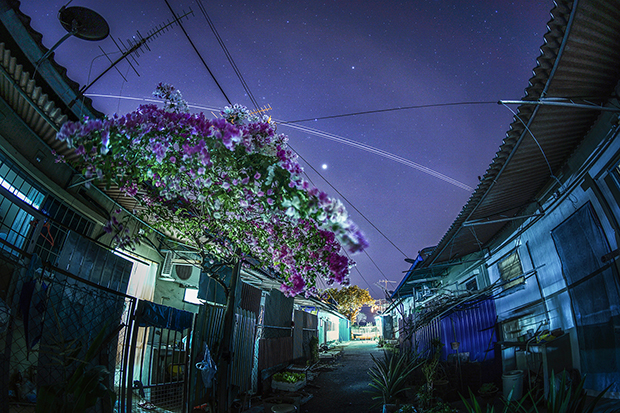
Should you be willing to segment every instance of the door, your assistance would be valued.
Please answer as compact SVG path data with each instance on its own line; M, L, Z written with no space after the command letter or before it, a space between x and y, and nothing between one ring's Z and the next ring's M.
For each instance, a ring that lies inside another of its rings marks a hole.
M620 294L615 266L610 263L603 263L601 258L610 251L609 245L592 205L588 203L581 208L552 231L552 236L562 264L562 271L567 284L577 328L582 375L586 374L586 388L601 390L612 384L609 391L616 392L620 391Z

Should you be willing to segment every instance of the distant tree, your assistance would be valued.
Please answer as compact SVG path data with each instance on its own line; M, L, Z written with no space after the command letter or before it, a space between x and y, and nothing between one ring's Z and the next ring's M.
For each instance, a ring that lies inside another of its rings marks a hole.
M356 285L351 285L349 286L345 286L338 290L333 288L328 289L325 291L326 299L331 299L335 301L339 311L349 319L353 323L360 311L362 306L366 304L372 304L375 300L371 296L367 289L363 289Z

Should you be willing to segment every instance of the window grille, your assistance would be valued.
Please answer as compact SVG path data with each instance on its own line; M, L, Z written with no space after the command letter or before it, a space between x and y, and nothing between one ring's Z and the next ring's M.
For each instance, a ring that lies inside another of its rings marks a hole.
M34 252L38 254L43 261L55 263L59 254L68 231L72 230L83 235L90 235L94 226L93 222L82 216L62 202L50 195L33 179L0 151L0 238L18 249L28 249L27 241L36 237ZM18 254L16 250L0 243L0 249L14 255ZM48 222L45 218L52 218Z
M0 198L0 238L8 243L13 245L19 249L23 248L32 230L33 216L18 204L23 203L37 210L39 209L45 197L44 191L12 162L4 154L0 153ZM0 249L14 255L19 254L13 249L3 244L1 244Z
M44 262L47 261L56 264L63 244L69 230L74 231L81 235L89 236L95 224L81 215L62 202L49 195L42 206L41 211L53 220L43 225L35 247L35 251Z
M499 262L498 267L500 274L501 279L506 282L503 285L503 290L506 290L517 285L521 284L525 282L525 278L523 272L520 260L518 253L515 251L510 254Z

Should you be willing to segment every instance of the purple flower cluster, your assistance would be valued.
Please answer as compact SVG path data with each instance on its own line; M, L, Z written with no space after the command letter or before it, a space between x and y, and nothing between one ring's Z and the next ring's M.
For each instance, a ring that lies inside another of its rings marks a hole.
M351 222L343 205L301 178L302 169L295 154L287 145L287 137L276 133L274 124L268 119L251 114L244 107L236 105L223 111L221 118L207 119L204 114L189 114L182 110L180 94L170 86L160 84L157 95L170 101L163 110L153 105L145 105L123 116L65 123L56 137L75 149L80 161L76 164L94 179L113 182L128 196L138 197L145 208L141 218L185 241L199 243L194 234L213 233L227 242L212 242L198 246L226 258L237 245L267 265L278 269L285 279L282 289L289 295L315 291L317 276L331 282L346 283L352 262L340 251L359 252L369 245L359 228ZM119 231L119 226L112 222L105 229Z

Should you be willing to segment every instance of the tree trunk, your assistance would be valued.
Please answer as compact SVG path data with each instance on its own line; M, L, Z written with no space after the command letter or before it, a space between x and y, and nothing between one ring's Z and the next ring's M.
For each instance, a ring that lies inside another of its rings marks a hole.
M217 403L217 413L223 413L228 412L232 402L230 399L230 387L228 382L231 376L230 368L233 355L231 347L233 340L237 290L239 284L242 261L243 260L239 257L233 270L224 317L222 337L218 351L217 391L216 395Z

